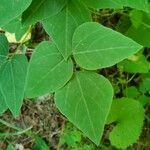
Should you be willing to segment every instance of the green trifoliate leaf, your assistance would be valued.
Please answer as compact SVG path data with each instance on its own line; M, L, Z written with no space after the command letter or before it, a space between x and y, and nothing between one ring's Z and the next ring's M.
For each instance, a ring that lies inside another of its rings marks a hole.
M32 2L28 9L23 13L22 20L24 26L28 26L35 23L39 21L41 21L45 19L55 15L65 6L66 2L66 0L32 0Z
M60 111L76 126L90 139L96 144L99 145L100 141L103 131L106 119L111 105L113 94L113 90L111 85L109 81L105 78L104 77L92 72L83 71L75 73L73 79L64 87L58 91L56 92L55 99L56 104Z
M12 20L16 18L17 17L22 14L22 13L30 4L32 0L0 0L0 27L2 27L8 23Z
M132 55L138 51L143 47L132 40L126 37L121 34L103 26L95 22L89 22L83 24L76 29L74 34L73 37L73 54L78 65L86 69L92 70L102 68L109 67L128 57Z
M135 0L95 0L93 3L93 0L84 0L85 3L90 7L99 8L103 9L104 8L123 8L121 7L125 6L141 10L148 12L148 0L137 0L139 1Z
M48 42L43 42L37 47L31 59L28 69L27 79L26 94L27 97L34 97L43 95L49 92L53 92L64 86L68 81L71 77L73 73L73 64L71 59L70 59L67 61L65 61L60 53L56 47L55 44Z
M91 17L88 8L81 2L77 0L76 1L72 0L68 0L70 1L67 1L67 6L58 14L48 19L43 22L44 26L44 27L53 40L56 44L59 50L65 59L66 60L71 53L72 51L72 37L75 30L79 25L83 23L91 20Z
M114 99L108 118L108 123L111 123L116 122L116 125L111 132L109 138L111 142L112 145L118 148L126 149L129 146L136 142L140 135L142 129L144 118L144 109L140 103L139 102L132 99L126 98L121 98L123 99L115 100Z
M24 95L25 80L26 76L27 66L27 60L25 56L23 55L15 55L11 60L7 60L7 62L3 63L3 64L0 69L0 86L1 94L2 94L4 99L7 106L10 110L15 118L16 117L19 115L20 108L21 108Z

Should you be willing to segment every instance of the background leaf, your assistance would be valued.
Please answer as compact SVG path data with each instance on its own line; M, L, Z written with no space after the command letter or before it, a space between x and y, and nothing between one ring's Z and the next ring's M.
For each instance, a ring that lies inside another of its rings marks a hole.
M142 83L140 85L140 90L143 94L144 93L150 92L150 73L146 74L142 77Z
M32 59L31 57L30 63L28 69L27 79L26 94L27 97L34 97L43 95L49 92L54 92L65 85L71 77L73 73L73 64L71 59L70 59L67 61L65 61L60 53L56 47L55 44L48 42L43 42L38 46L33 54Z
M141 52L137 54L132 56L127 59L126 59L118 64L119 68L120 68L124 71L130 73L148 73L150 69L150 65L146 58L142 53L143 52Z
M129 15L131 21L134 27L138 28L140 25L144 16L142 15L145 14L141 11L137 10L132 10Z
M14 145L9 144L6 150L14 150L16 149L12 146Z
M60 111L76 126L89 138L96 144L99 145L101 137L102 136L105 123L106 119L107 116L110 108L113 95L113 90L111 85L108 80L104 78L104 77L92 72L81 71L76 73L75 74L72 80L64 87L55 93L55 102Z
M33 147L33 150L50 150L45 141L40 137L36 137L35 139L35 143Z
M134 99L135 98L136 100L137 96L138 98L140 94L138 90L135 86L131 86L127 88L123 91L123 92L125 96L126 97Z
M106 1L102 0L95 0L93 3L93 0L84 0L86 4L90 7L101 8L101 9L108 8L123 8L121 7L125 6L141 10L148 12L148 0L137 0L139 1L135 0L104 0Z
M111 123L115 122L116 124L116 125L111 132L109 136L109 138L111 142L112 145L118 148L125 149L132 144L136 142L139 137L142 130L143 123L144 119L144 109L140 103L139 102L132 99L126 98L121 98L123 99L115 100L114 99L108 118L108 124Z
M132 25L127 29L129 30L127 30L125 35L131 38L140 44L146 47L150 47L150 39L149 41L150 35L150 13L145 13L141 11L133 10L135 11L131 12L130 17L130 21L131 19ZM140 17L137 17L137 13L138 15ZM142 15L142 19L141 17ZM150 9L150 6L149 7Z
M73 54L77 63L79 66L89 70L93 70L101 68L109 67L130 56L135 53L143 47L132 40L126 37L121 34L103 26L95 22L89 22L81 25L77 28L73 36Z

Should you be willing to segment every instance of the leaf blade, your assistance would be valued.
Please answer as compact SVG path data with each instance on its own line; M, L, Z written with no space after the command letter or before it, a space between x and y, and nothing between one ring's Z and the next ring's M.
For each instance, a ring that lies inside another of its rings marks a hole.
M63 88L56 92L55 97L55 101L56 105L63 114L75 125L89 138L95 143L98 145L100 141L102 135L106 117L109 111L113 94L113 90L111 85L108 80L101 76L95 73L85 71L81 71L81 72L76 73L73 79ZM102 85L105 85L105 88L102 87Z
M2 27L8 23L12 20L16 18L17 17L22 14L22 13L30 4L32 0L25 0L27 1L21 0L11 0L5 1L7 0L1 0L0 3L0 27ZM5 13L5 18L4 16Z
M19 56L15 56L11 59L13 60L9 60L2 65L0 69L1 74L0 75L0 84L1 92L5 101L5 102L7 106L10 110L15 118L16 117L17 117L20 111L20 107L21 108L24 95L24 90L26 74L27 66L27 60L25 56L21 55Z
M26 96L31 97L33 97L40 96L49 92L53 92L57 90L66 84L71 77L73 72L73 64L71 59L70 59L66 62L63 58L59 51L57 49L54 43L47 42L43 42L37 47L31 59L28 69L26 91Z
M122 60L132 55L138 51L143 47L132 40L126 37L121 34L103 26L95 22L89 22L81 25L77 28L73 36L73 41L72 39L73 45L73 54L77 63L79 66L89 70L95 70L101 68L109 67L112 66Z
M7 109L8 108L6 104L3 96L1 92L1 88L0 91L0 114L3 114Z
M4 63L6 60L8 52L8 41L4 34L0 33L0 65L1 67L2 63Z
M72 51L72 37L75 29L81 24L88 21L91 21L91 17L88 9L82 2L78 1L70 0L71 1L67 1L67 4L65 8L59 13L57 15L43 21L43 24L45 29L49 35L50 35L57 46L60 52L63 56L66 61Z
M28 26L35 23L39 21L41 21L52 16L57 14L65 5L66 4L66 0L32 0L32 2L29 8L23 13L22 20L24 26Z
M111 123L115 121L117 124L110 133L109 138L111 142L111 144L118 148L124 149L126 148L135 142L139 137L142 129L144 118L144 110L141 104L133 99L127 98L121 98L123 99L115 100L113 101L112 105L108 118L108 123ZM122 140L125 139L127 140Z

